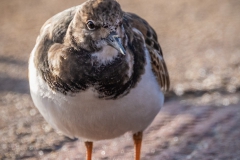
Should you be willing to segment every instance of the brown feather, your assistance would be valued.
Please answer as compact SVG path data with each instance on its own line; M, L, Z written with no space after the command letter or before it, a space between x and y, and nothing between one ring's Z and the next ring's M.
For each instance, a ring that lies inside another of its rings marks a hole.
M151 58L152 69L154 73L157 78L158 82L161 86L164 91L168 91L170 86L170 80L168 72L167 67L163 58L163 56L161 48L158 42L157 35L153 28L143 19L136 15L132 13L125 13L125 17L128 20L132 27L138 29L142 34L145 40L145 42Z

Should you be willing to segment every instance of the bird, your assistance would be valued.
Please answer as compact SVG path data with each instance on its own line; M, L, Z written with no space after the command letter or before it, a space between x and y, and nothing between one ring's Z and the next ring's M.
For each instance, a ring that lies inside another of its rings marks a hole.
M128 132L132 133L135 151L134 156L136 160L140 160L141 148L143 136L143 132L151 123L162 107L164 102L164 92L168 91L170 86L170 80L166 64L164 60L161 48L159 44L157 35L155 31L146 20L133 13L123 11L119 3L115 0L88 0L80 5L67 9L55 15L46 21L40 30L40 34L37 38L36 43L30 55L29 62L29 75L30 93L35 106L47 122L55 129L60 131L65 135L71 138L79 138L85 143L86 151L86 160L92 160L92 155L93 143L97 141L116 138Z

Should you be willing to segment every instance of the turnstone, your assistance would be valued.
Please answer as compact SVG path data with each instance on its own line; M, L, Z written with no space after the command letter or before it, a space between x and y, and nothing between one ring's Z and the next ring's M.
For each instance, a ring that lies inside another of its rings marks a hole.
M123 12L117 0L89 0L83 4L66 10L50 18L42 27L29 61L29 76L31 96L35 105L47 122L51 124L54 128L63 132L66 136L82 138L85 142L87 150L87 160L91 159L93 141L115 138L122 135L127 132L132 132L135 146L135 159L140 160L140 153L142 137L142 133L150 124L158 113L163 104L164 100L163 90L168 90L169 86L169 77L160 46L157 39L157 35L153 28L143 19L132 13Z

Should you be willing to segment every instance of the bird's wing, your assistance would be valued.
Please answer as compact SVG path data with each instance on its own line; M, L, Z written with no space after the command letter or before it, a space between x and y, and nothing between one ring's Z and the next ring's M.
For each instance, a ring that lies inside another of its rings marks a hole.
M159 84L161 85L162 89L166 91L169 90L170 85L170 81L168 72L163 56L161 48L158 42L157 35L153 28L143 19L136 15L132 13L125 13L125 14L124 18L127 19L128 23L130 23L131 27L135 28L136 29L142 33L139 34L142 34L144 39L145 39L145 43L151 58L151 63L153 72L156 76Z
M73 7L69 9L63 11L57 14L46 21L42 27L40 31L40 33L36 41L36 45L35 47L36 49L32 51L35 52L35 65L39 67L37 68L41 70L44 70L49 67L45 66L48 65L48 64L39 64L42 63L47 63L48 52L50 48L53 44L62 44L68 28L70 23L72 20L76 11L76 9L78 6L77 7Z
M77 6L63 11L48 19L42 27L36 43L35 48L32 52L34 56L34 63L38 71L38 72L41 76L49 85L53 90L57 90L65 94L65 90L74 90L75 92L75 88L64 84L62 78L64 78L63 76L60 78L52 73L56 73L52 70L56 70L59 69L59 65L57 64L61 63L61 59L62 53L64 54L67 50L67 48L63 45L64 39L70 23L71 23L76 12L78 7L80 7L81 6ZM57 68L58 69L53 69L53 68Z
M76 6L63 11L57 14L46 21L42 27L40 31L40 35L38 36L48 36L44 38L46 38L54 43L62 43L64 39L64 37L68 28L68 27L74 16L78 6Z

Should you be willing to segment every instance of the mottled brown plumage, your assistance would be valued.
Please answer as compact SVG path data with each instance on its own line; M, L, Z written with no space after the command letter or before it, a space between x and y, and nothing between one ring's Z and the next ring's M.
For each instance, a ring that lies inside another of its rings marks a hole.
M160 46L158 42L156 33L147 22L135 14L123 12L117 2L112 0L97 1L87 1L82 10L78 7L74 7L63 12L55 16L47 21L42 28L39 43L43 43L37 49L37 55L35 59L35 62L45 80L53 90L59 91L65 94L70 91L74 93L86 89L90 86L95 85L99 86L99 81L105 81L104 79L100 79L93 76L82 75L81 71L74 69L76 65L80 66L82 61L87 66L88 61L90 66L93 63L87 55L93 52L101 50L101 45L97 46L96 40L100 42L101 38L106 38L109 33L115 28L115 29L122 25L124 28L125 33L119 32L122 38L123 44L125 48L130 50L129 54L134 54L131 61L134 61L137 57L142 56L144 52L141 43L145 43L147 49L150 54L153 72L154 72L161 87L165 90L169 90L169 78L167 69L163 57ZM122 86L121 88L129 89L135 86L134 84L138 81L135 74L137 70L141 70L141 66L145 63L143 59L139 59L135 64L133 75L133 77L124 76L130 68L126 66L120 70L122 71L115 77L122 77L119 75L123 75L122 84L116 83L115 86ZM124 93L115 87L105 85L104 87L98 87L100 97L117 97ZM94 20L97 27L97 29L94 34L86 29L86 24L89 19ZM145 40L134 41L143 35ZM110 87L111 89L102 94L103 90ZM136 28L140 33L133 32L132 28ZM71 59L75 53L78 53L78 57ZM90 73L95 72L96 68L91 71L85 71ZM115 76L109 74L110 78ZM142 52L136 55L135 52ZM87 56L82 56L84 52ZM71 67L72 72L68 72ZM117 82L114 78L112 82ZM123 82L128 82L128 84L124 84ZM121 93L113 93L113 91ZM101 7L94 7L98 5ZM48 30L45 29L47 25ZM140 46L134 48L136 45ZM115 11L112 14L111 11ZM78 58L81 58L80 62ZM105 67L109 67L107 64ZM71 63L66 62L67 60ZM98 74L103 74L99 72Z
M168 71L165 63L160 45L159 46L157 35L153 28L149 25L146 21L135 14L131 13L125 13L126 23L130 23L132 29L133 27L138 29L144 37L146 45L151 57L151 62L153 71L155 74L158 80L160 86L166 91L169 89L170 85L170 81Z

